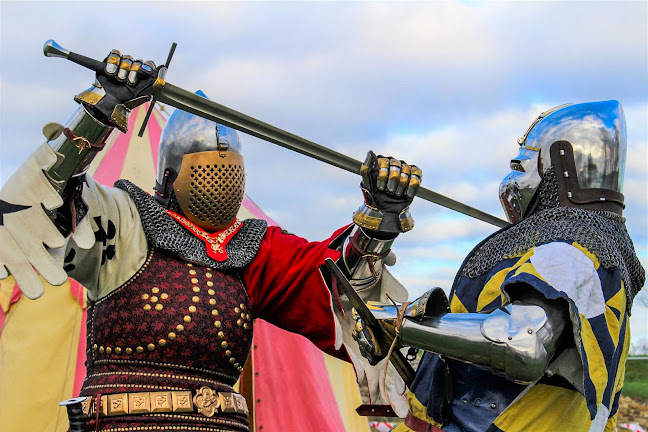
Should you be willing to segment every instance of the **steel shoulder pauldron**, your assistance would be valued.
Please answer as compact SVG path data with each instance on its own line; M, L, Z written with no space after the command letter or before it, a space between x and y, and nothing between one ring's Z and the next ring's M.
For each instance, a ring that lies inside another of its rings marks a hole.
M354 289L359 292L367 290L373 287L381 278L383 263L392 264L396 260L390 250L395 238L383 240L370 237L360 226L356 225L344 242L342 246L342 263L350 276L349 280Z
M491 368L494 372L505 375L520 383L531 383L541 378L546 370L554 352L564 324L559 317L548 318L547 312L542 306L513 303L487 314L481 313L449 313L439 317L428 319L405 318L399 332L402 344L426 350L461 361Z

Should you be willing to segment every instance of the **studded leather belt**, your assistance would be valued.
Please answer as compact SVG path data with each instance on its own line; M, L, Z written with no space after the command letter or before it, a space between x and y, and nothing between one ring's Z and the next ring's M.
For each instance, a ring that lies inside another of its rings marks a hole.
M153 413L180 413L197 412L207 417L213 417L217 412L242 414L247 416L249 412L245 398L239 394L231 392L217 392L208 387L204 386L193 392L189 390L182 391L136 392L102 395L97 403L96 399L88 398L81 402L83 411L86 417L95 417L98 409L99 417L129 415L135 415Z

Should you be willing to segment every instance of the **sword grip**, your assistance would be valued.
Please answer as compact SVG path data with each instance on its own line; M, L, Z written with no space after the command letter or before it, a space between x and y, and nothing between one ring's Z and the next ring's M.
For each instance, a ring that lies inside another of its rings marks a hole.
M67 50L59 45L53 40L48 40L43 47L43 52L46 57L59 57L64 58L77 64L96 72L102 71L105 67L105 63L77 53Z
M70 428L70 432L85 432L86 428L86 419L83 411L81 402L85 401L88 397L78 397L61 402L59 405L66 406L68 415Z

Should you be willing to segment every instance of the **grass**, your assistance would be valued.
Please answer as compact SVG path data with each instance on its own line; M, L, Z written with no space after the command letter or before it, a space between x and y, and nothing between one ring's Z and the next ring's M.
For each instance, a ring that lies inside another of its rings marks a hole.
M623 391L623 395L648 401L648 357L640 360L628 360L626 364L626 371Z

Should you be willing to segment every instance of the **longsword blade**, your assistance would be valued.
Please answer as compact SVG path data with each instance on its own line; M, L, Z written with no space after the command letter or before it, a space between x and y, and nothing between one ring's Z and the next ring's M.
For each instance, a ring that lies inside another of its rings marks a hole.
M360 173L361 162L336 151L276 127L213 101L183 89L167 82L161 91L157 95L158 101L207 119L220 123L256 137L356 174ZM420 188L416 196L425 200L483 221L501 228L508 227L509 223L496 217L433 191L425 188Z

